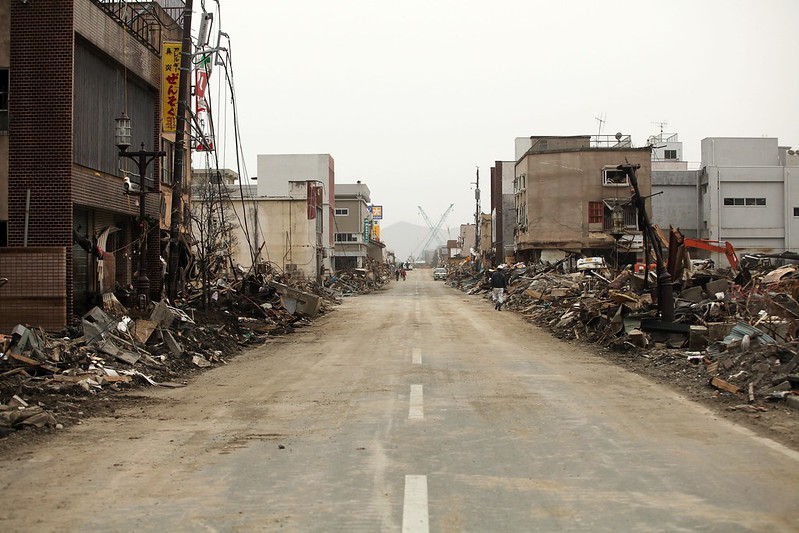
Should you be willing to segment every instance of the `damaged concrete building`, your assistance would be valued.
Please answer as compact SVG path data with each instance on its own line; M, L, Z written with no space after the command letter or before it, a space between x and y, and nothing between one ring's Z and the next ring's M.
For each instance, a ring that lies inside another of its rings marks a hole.
M285 197L289 194L290 182L300 182L313 181L321 183L322 189L321 207L322 211L321 259L323 275L330 274L334 270L333 259L333 241L334 237L333 218L333 210L335 206L335 165L333 157L329 154L259 154L257 162L258 169L257 192L258 197Z
M334 257L336 270L341 270L365 267L368 259L383 263L385 245L379 240L379 221L382 217L382 208L380 209L379 218L375 219L371 209L371 193L369 188L365 183L359 182L352 184L336 184L335 205L333 222L334 226Z
M258 195L257 185L225 185L227 193L218 207L205 207L202 195L196 195L192 208L195 213L206 213L213 217L211 225L226 223L228 229L229 249L232 263L248 270L254 265L273 265L297 278L319 281L323 274L323 237L325 230L323 219L323 184L315 180L301 181L288 181L286 194L267 196ZM225 221L220 220L220 216L225 216ZM200 235L195 231L196 239Z
M0 327L7 329L20 322L40 325L49 330L58 330L106 293L132 284L140 250L139 196L125 195L124 177L137 186L142 179L134 163L122 157L115 142L115 119L124 112L131 119L131 149L164 150L168 156L149 165L145 182L153 194L146 194L145 216L148 240L146 263L150 297L159 297L162 289L161 230L168 229L171 193L171 160L175 135L164 127L162 93L165 41L179 41L182 5L164 0L145 4L103 2L99 0L1 2L0 6L0 151L0 272L10 280L0 293Z
M514 191L515 167L515 161L496 161L495 166L491 168L491 208L490 212L491 218L491 238L493 250L493 264L498 265L505 262L513 262L515 248L514 243L514 232L516 221L516 211Z
M630 262L642 249L641 235L637 228L637 213L631 202L630 187L625 174L616 168L625 163L641 165L637 175L641 196L648 197L651 193L651 147L635 148L628 136L618 134L614 136L538 136L516 139L516 157L514 187L516 216L515 239L517 260L559 260L569 252L576 252L591 256L606 256L618 252L622 260Z

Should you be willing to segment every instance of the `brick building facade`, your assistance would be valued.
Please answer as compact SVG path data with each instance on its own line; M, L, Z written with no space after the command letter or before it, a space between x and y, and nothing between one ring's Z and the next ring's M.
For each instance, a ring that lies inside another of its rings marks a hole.
M119 157L114 142L114 119L126 110L133 123L131 150L136 151L143 142L147 150L167 149L175 139L160 132L161 47L164 40L180 41L180 27L173 18L182 14L180 6L162 10L163 2L147 3L146 9L158 11L149 15L134 12L145 4L111 4L97 0L38 0L31 2L12 1L0 6L10 21L8 39L0 39L0 45L7 46L8 65L0 65L9 72L7 176L7 243L9 248L33 247L63 253L65 272L56 275L62 285L64 308L42 317L40 325L56 330L100 299L100 293L133 283L140 234L138 196L124 195L123 176L138 184L138 170L131 161ZM157 194L147 194L146 214L151 219L147 258L152 298L160 298L162 284L159 228L169 224L165 198L171 196L171 189L162 180L162 167L172 161L156 162L149 167L146 179ZM19 286L22 281L9 276L8 291L0 290L0 329L20 320L3 309L4 293L24 296L32 287ZM35 267L23 253L16 249L9 260ZM43 285L55 287L51 280L40 279Z

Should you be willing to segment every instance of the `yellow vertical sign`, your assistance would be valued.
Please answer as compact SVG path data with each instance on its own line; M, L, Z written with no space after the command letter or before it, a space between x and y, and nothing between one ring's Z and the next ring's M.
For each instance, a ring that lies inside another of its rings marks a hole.
M162 120L164 132L176 132L180 70L181 56L181 42L165 42L162 51L162 88L161 92L162 102Z

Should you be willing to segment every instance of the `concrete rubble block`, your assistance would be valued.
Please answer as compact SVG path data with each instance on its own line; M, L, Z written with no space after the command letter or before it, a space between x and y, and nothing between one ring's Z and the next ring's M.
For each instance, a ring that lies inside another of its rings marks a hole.
M203 368L209 367L212 366L212 363L202 356L198 355L194 355L192 358L192 363L198 367Z
M133 365L137 363L140 358L140 355L128 350L123 349L118 346L110 339L100 340L97 344L98 350L119 360L128 364Z
M554 288L550 290L549 296L553 298L563 298L569 295L569 291L567 289L563 288Z
M786 380L773 387L767 388L761 391L761 394L767 395L775 392L779 392L792 391L793 387L790 381Z
M544 297L544 293L540 291L535 290L531 288L530 288L525 291L526 295L536 300L540 300Z
M725 279L717 279L719 280L714 280L707 283L706 287L708 294L728 293L732 284L729 280Z
M706 325L708 332L708 339L712 341L718 341L723 339L729 334L736 323L728 322L708 322Z
M649 343L649 339L646 333L637 328L629 331L628 334L628 338L629 342L636 346L643 348L647 347Z
M313 294L307 293L280 283L272 282L271 284L277 291L280 296L284 308L293 314L298 314L312 318L317 315L321 307L321 298Z
M704 292L700 286L694 286L696 287L691 287L684 290L679 294L679 298L685 300L692 301L690 302L698 303L704 300Z
M155 306L150 316L150 320L162 327L166 328L170 327L176 318L176 314L172 310L164 301L159 301Z
M173 327L181 327L195 324L193 320L183 311L177 308L170 306L165 301L159 301L155 306L150 316L150 320L155 322L162 327L166 328Z
M164 340L167 346L174 356L181 356L184 352L182 345L177 341L172 333L168 330L162 330L161 332Z
M143 319L138 319L131 328L131 333L136 342L142 344L146 344L153 332L157 328L157 324L155 321Z
M690 326L689 339L689 350L694 351L698 351L706 349L708 344L708 328L704 326L693 325Z
M54 427L57 423L53 415L47 412L39 406L31 406L14 410L0 412L0 426L19 428L24 426L43 427L47 426Z
M608 293L609 298L616 303L625 305L635 312L641 308L641 302L638 296L634 293L615 290L610 290Z

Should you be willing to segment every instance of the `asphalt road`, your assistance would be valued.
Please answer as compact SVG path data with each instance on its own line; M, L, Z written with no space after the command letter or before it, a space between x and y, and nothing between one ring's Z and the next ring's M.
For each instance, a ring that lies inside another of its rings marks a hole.
M0 458L1 531L465 531L799 531L799 454L721 419L663 387L611 365L581 346L561 342L510 313L495 311L489 303L434 282L430 271L418 270L378 294L346 299L344 305L299 333L277 339L199 377L187 389L147 391L149 401L119 413L119 418L93 419L44 444Z

